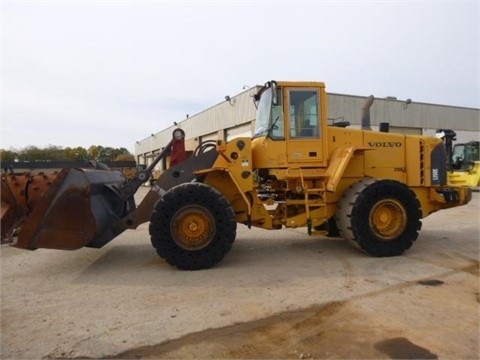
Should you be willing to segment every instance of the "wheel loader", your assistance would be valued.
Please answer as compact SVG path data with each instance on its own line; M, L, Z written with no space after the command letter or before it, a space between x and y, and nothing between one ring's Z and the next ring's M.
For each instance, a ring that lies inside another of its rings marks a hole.
M122 174L114 171L93 169L63 169L32 209L23 215L22 224L9 231L18 233L11 245L25 249L50 248L71 250L86 247L100 248L125 231L149 222L150 241L159 256L180 269L195 270L213 267L229 252L236 237L237 224L277 231L286 228L304 228L307 235L335 236L353 242L364 252L376 257L397 256L409 249L417 238L422 225L421 219L439 210L467 204L473 195L468 187L447 185L446 149L440 138L375 131L371 130L369 109L374 100L373 95L367 98L362 108L362 128L354 128L347 122L330 122L327 117L327 97L324 82L291 82L269 81L253 96L257 109L255 129L252 136L201 144L189 159L185 154L185 132L178 127L173 131L172 138L153 162L133 179L126 181ZM140 186L148 181L156 164L166 157L170 157L170 165L153 184L144 199L137 205L133 196Z
M452 169L448 173L448 183L453 184L464 185L477 188L480 187L480 141L471 141L464 143L459 143L454 145L452 159Z
M480 142L472 140L465 143L453 143L456 139L456 132L450 129L437 129L436 137L443 139L446 148L447 156L447 184L456 186L461 185L471 187L478 191L480 186Z

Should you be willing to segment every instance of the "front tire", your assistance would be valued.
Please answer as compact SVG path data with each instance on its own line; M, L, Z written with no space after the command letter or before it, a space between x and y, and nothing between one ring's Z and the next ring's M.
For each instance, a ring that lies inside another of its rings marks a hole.
M185 270L196 270L210 268L220 261L230 251L236 235L236 220L234 211L225 196L213 187L200 183L185 183L168 190L157 203L151 216L149 229L152 243L160 257L164 258L169 264Z
M356 242L361 249L371 255L378 257L396 256L401 254L410 247L417 238L421 225L421 214L420 204L413 191L404 184L393 180L383 180L365 179L355 184L347 190L339 203L336 219L341 236L346 239Z

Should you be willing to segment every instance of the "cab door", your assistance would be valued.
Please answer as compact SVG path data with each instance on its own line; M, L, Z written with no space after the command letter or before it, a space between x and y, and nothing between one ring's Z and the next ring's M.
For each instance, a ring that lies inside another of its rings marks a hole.
M287 128L286 130L287 144L287 157L289 163L318 163L324 161L324 141L322 141L322 136L326 129L322 120L323 116L326 116L326 110L321 105L324 98L324 92L318 88L287 88L284 94L285 111Z

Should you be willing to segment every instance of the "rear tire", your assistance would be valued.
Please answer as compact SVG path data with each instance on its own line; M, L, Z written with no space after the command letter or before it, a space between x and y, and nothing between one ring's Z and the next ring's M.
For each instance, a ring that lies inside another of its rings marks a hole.
M389 180L383 180L365 179L355 184L347 190L339 203L336 220L341 236L346 239L356 242L361 249L371 255L378 257L396 256L401 254L410 247L417 238L421 225L421 220L422 215L419 202L414 192L405 185L397 181Z
M220 261L230 251L236 235L236 220L234 211L225 196L213 187L200 183L185 183L171 189L157 202L151 216L149 229L152 243L160 257L164 258L169 264L185 270L196 270L210 268Z

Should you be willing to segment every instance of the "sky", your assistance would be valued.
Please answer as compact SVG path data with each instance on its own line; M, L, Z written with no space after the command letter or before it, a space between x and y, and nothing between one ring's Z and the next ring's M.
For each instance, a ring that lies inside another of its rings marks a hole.
M328 92L364 96L409 98L413 101L476 108L480 107L479 65L480 1L181 1L1 1L1 148L8 150L33 146L88 147L95 145L118 148L125 147L133 153L134 143L185 119L186 114L194 115L223 101L226 94L233 96L243 91L244 86L260 85L270 80L286 80L325 81Z

